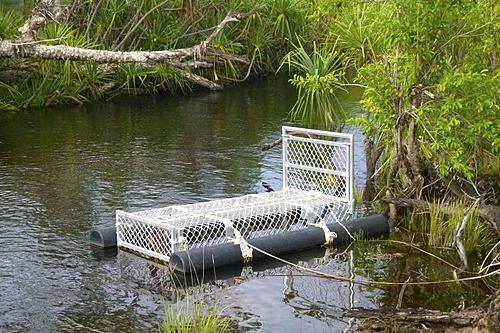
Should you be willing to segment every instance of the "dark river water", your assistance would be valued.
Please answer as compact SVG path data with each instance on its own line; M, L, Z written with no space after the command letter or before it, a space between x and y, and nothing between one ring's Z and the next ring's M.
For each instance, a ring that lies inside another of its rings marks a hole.
M125 98L78 107L62 107L1 115L0 120L0 332L122 332L155 331L164 318L165 310L202 297L207 304L236 319L241 330L268 332L341 332L357 323L343 315L344 310L354 307L380 307L396 305L400 287L378 289L312 277L274 262L256 263L252 271L242 271L240 267L218 273L216 282L205 276L206 282L189 288L187 297L178 295L179 288L172 284L165 268L124 252L113 253L95 251L87 244L90 228L114 224L114 210L136 210L265 191L263 181L278 190L281 186L281 152L279 147L263 153L260 146L277 139L296 95L284 79L266 79L245 84L219 92L176 97L168 96ZM374 242L363 242L331 253L320 250L301 254L289 259L303 265L334 274L365 280L379 279L404 281L410 271L442 278L448 268L407 249L401 249ZM402 306L424 306L441 309L455 308L463 297L477 301L483 294L479 287L465 292L457 286L408 288ZM356 133L356 181L363 184L364 176L360 133ZM356 92L340 97L345 110L360 110Z

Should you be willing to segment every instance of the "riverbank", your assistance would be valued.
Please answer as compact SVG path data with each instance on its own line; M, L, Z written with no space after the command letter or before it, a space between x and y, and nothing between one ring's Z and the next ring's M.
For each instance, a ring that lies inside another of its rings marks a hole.
M253 75L274 73L281 59L297 36L307 36L308 12L312 8L304 4L285 1L264 1L258 5L246 0L229 3L214 3L210 1L173 1L146 0L141 2L124 2L117 0L96 1L76 0L66 3L43 1L39 2L26 17L19 11L0 10L0 56L0 109L9 110L64 104L77 104L124 95L152 94L164 91L174 94L187 93L194 87L218 91L225 85L238 83Z
M357 299L363 307L424 307L446 311L478 304L478 298L494 293L499 284L498 202L500 160L498 87L500 78L496 61L496 2L488 0L463 3L415 1L316 1L266 0L256 7L254 1L232 1L222 4L206 1L162 1L76 0L69 6L53 6L57 1L46 1L30 17L2 12L0 22L0 107L3 111L0 127L1 213L6 223L0 225L11 255L1 263L1 272L9 272L3 289L19 291L5 296L14 307L3 306L0 312L15 329L24 330L32 321L46 328L51 326L25 312L50 307L56 328L71 326L71 321L93 328L91 320L84 315L87 301L97 314L98 330L105 326L109 308L115 316L117 331L131 314L131 327L148 328L157 317L162 292L138 290L158 288L156 273L144 277L145 271L159 271L145 263L129 265L128 259L100 258L102 265L95 262L81 241L89 227L111 221L114 209L142 208L264 191L264 185L279 188L279 148L262 153L261 146L276 141L280 126L289 119L310 127L356 131L355 156L358 201L384 200L388 204L393 230L400 230L397 240L404 240L413 250L362 243L356 257L360 278L397 282L392 288L357 289ZM266 286L257 276L247 282L256 289L235 289L234 299L243 298L251 319L240 309L235 309L235 318L280 328L266 312L277 307L292 329L301 323L310 329L346 328L344 312L351 304L343 303L341 310L315 294L326 295L336 302L351 300L350 295L335 292L345 285L323 280L310 298L304 296L282 299L280 277L270 277L273 286ZM251 77L275 72L281 63L283 72L291 68L292 81L266 81L240 83ZM322 264L316 256L307 264L319 269L344 269L347 261L334 259ZM257 289L274 298L266 308L252 298ZM12 294L33 295L33 307L9 298ZM131 270L142 271L131 278L133 286L124 285L115 275L125 275ZM63 281L72 292L69 305L58 292ZM443 284L428 286L424 283L445 280L451 299L442 296ZM411 261L416 246L430 252ZM309 286L312 281L295 272L296 279ZM356 84L360 96L344 95ZM406 280L424 285L403 288ZM109 289L102 287L108 278L114 285ZM42 275L30 272L33 266L41 269ZM455 281L474 277L474 283ZM38 280L22 280L32 273ZM433 259L445 266L435 269ZM434 256L446 257L447 265ZM223 283L238 284L238 278ZM41 288L31 288L39 279ZM277 269L278 276L289 272ZM74 109L66 104L81 104Z

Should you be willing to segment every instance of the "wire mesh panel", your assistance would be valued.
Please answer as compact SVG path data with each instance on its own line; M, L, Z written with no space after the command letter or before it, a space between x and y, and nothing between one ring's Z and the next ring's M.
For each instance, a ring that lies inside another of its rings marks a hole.
M122 211L116 211L116 218L117 240L118 246L130 249L144 255L168 261L170 256L173 251L172 240L172 229L165 225L157 224L152 220L141 218L139 215L127 213Z
M343 221L349 217L352 192L349 187L352 183L350 177L352 173L352 137L347 135L345 142L339 142L346 135L333 136L332 133L294 128L283 128L284 189L280 191L246 195L233 198L183 205L176 205L130 213L117 210L116 219L118 246L139 252L144 255L168 261L172 252L215 245L234 241L240 238L247 240L308 227L328 220Z
M317 191L343 201L352 202L353 198L353 138L351 134L347 134L305 129L293 127L283 127L283 189L297 189L305 191Z

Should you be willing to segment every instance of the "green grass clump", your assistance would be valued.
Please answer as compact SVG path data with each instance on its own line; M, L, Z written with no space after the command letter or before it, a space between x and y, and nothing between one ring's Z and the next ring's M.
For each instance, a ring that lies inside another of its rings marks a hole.
M165 309L165 318L163 322L159 327L159 332L172 333L219 333L234 332L236 327L234 321L230 318L221 314L215 308L205 309L203 302L196 302L190 306L188 300L185 305L171 306Z
M363 201L363 197L364 189L358 189L358 187L356 186L354 186L354 191L353 196L355 204L358 205L362 203Z
M430 205L428 213L427 220L428 230L424 227L423 232L428 234L428 242L429 246L451 246L453 241L454 234L456 225L454 219L448 221L445 215L442 211L440 202L435 202Z
M0 39L10 39L16 37L17 33L17 29L22 25L24 20L23 16L18 13L14 11L4 9L0 3Z
M428 211L421 213L411 212L403 219L403 223L412 231L420 232L426 240L428 245L434 247L452 247L456 231L459 225L462 221L467 207L464 203L458 202L447 204L441 201L431 203ZM487 251L495 243L496 239L495 233L483 223L477 214L477 207L470 208L470 216L468 221L462 238L462 242L467 253Z

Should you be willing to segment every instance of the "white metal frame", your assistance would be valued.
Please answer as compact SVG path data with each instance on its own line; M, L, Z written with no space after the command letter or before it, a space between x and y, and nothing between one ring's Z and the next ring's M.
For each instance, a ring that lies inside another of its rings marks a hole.
M245 240L313 226L323 228L327 242L333 236L325 225L329 217L337 222L346 220L352 213L353 195L353 135L284 126L282 130L283 150L283 189L279 191L247 195L228 199L217 200L185 205L176 205L130 213L122 211L116 211L117 242L119 247L135 251L143 255L168 261L172 252L231 242L240 244L244 258L252 255L245 246Z
M289 172L290 168L297 168L344 177L346 180L345 195L341 196L335 196L338 200L347 202L352 205L354 202L354 150L353 135L350 134L302 128L287 126L282 126L282 139L283 147L282 152L283 174L283 189L289 188ZM341 172L324 168L316 168L304 165L300 166L290 163L288 153L290 141L300 141L320 145L333 146L343 148L347 153L348 157L346 160L345 171ZM323 137L323 139L317 139L311 136ZM303 137L305 135L310 137Z

